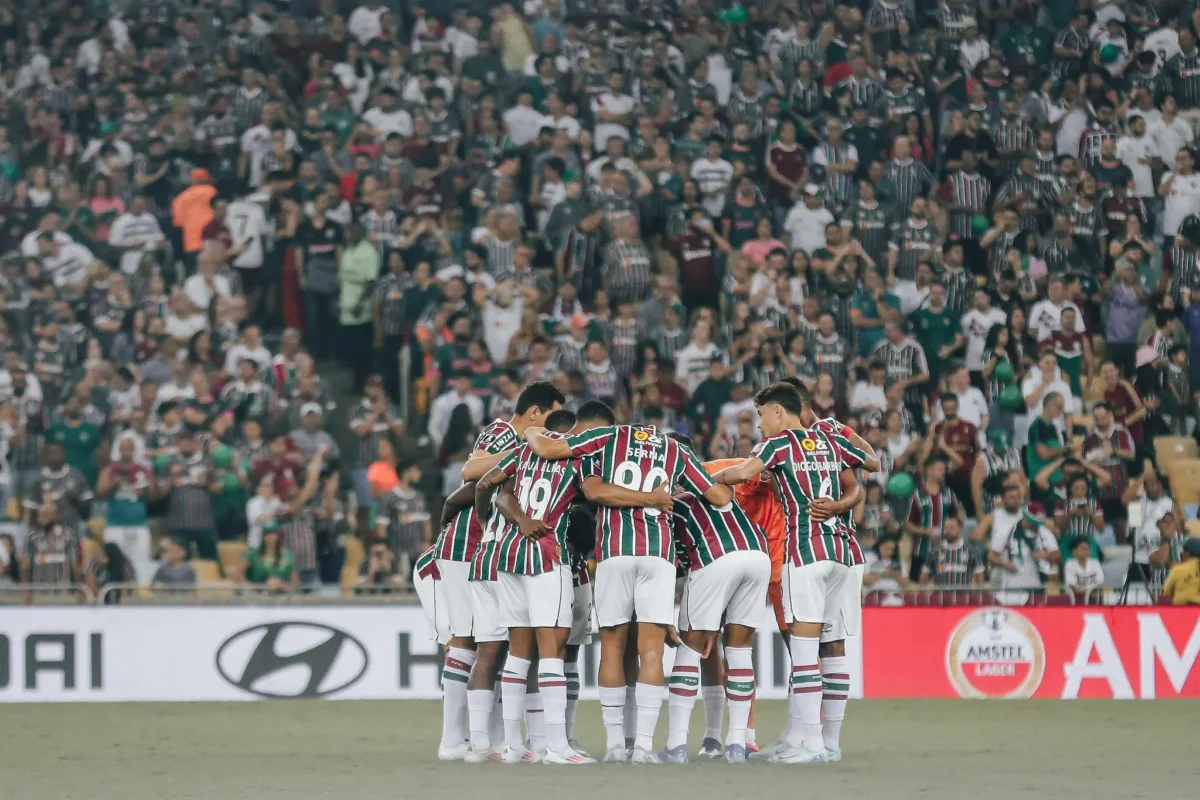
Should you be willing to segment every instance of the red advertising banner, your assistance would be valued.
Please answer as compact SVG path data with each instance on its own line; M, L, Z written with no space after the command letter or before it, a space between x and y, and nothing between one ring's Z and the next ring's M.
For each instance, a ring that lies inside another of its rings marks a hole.
M1085 607L1009 608L992 606L984 608L863 608L863 672L865 698L1144 698L1200 697L1200 609L1163 607Z

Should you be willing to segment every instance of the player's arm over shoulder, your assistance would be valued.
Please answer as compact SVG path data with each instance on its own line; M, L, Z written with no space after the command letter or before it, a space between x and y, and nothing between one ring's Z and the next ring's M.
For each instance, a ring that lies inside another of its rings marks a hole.
M756 445L750 456L737 465L723 469L713 476L714 483L730 486L741 484L758 476L765 470L785 460L785 448L781 446L781 437L771 437Z

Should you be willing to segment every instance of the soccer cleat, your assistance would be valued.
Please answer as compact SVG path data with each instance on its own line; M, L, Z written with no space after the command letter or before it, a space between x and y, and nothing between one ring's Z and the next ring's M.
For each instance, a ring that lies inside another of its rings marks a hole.
M630 763L635 764L658 764L662 763L657 755L653 751L635 746L631 758Z
M803 746L796 747L785 745L770 759L772 764L813 764L818 763L823 764L828 762L824 749L817 751L810 750Z
M470 750L469 744L465 743L452 746L439 746L437 755L440 761L463 761L465 757Z
M501 759L501 755L495 751L490 749L480 750L471 749L465 754L463 759L464 763L477 764L499 762Z
M748 752L748 758L758 761L770 761L777 752L785 746L781 739L770 744L755 748L754 752Z
M825 750L826 760L830 763L836 763L842 761L842 752L840 748L827 748Z
M745 746L746 752L748 757L753 757L753 755L759 752L759 746L755 743L747 743Z
M746 763L747 755L745 746L735 744L727 745L725 756L725 762L729 764L742 764Z
M548 747L543 753L542 763L546 764L565 765L578 765L595 764L596 760L585 754L572 750L561 753L556 752L553 748Z
M590 754L574 739L570 739L569 744L572 750L577 754L586 758L591 758Z
M524 758L522 759L523 763L542 763L544 759L545 749L535 751L527 750Z
M704 738L701 748L697 755L698 758L708 760L716 760L721 759L725 756L725 751L722 744L719 740L712 738Z
M516 748L506 745L501 752L500 759L504 764L512 764L527 763L532 755L531 752L523 748Z
M624 764L629 763L632 754L622 745L609 747L603 760L604 764Z
M658 757L661 763L668 764L687 764L689 760L686 743L672 748L666 748L659 753Z

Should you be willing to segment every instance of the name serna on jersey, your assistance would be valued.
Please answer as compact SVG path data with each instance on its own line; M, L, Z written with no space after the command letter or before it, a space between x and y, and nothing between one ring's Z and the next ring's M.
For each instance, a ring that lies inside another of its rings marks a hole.
M680 556L690 570L695 571L707 566L723 555L738 551L752 551L769 552L765 532L752 521L736 501L720 506L713 506L702 497L689 494L676 496L674 513L675 517L673 529L676 545L681 552Z
M506 454L497 466L513 483L513 491L523 512L532 519L545 522L553 531L534 542L523 536L516 525L508 522L497 510L484 532L484 542L496 541L491 560L482 566L478 579L495 581L497 571L531 576L544 573L561 564L569 564L566 551L569 509L580 495L583 481L591 474L591 460L586 458L548 460L537 457L526 444ZM561 438L560 434L547 434L553 438Z
M440 533L436 545L437 558L446 561L468 562L472 561L477 552L482 534L482 527L472 504L471 505L458 512ZM497 453L514 448L518 442L516 431L508 422L497 420L486 427L480 434L475 443L472 452L484 451L490 454Z
M692 453L651 426L620 425L598 428L567 437L573 457L593 456L594 473L603 480L628 489L649 492L663 484L673 493L680 488L699 497L712 487L712 480ZM597 515L598 527L595 557L597 561L621 555L652 556L675 561L671 518L654 508L616 508L600 507Z
M853 559L849 544L849 531L841 520L834 518L818 522L811 518L809 508L811 501L819 497L837 500L841 498L840 471L862 467L866 455L842 436L819 430L785 430L759 443L753 452L774 475L776 488L787 519L786 557L794 566L802 566L822 561L835 561L852 567Z

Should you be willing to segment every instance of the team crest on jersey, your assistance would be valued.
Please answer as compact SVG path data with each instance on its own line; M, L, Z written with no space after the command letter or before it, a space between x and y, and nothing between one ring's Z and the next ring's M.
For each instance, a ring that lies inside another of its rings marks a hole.
M1044 673L1046 657L1044 642L1037 628L1023 615L1013 610L988 610L971 612L951 631L946 650L946 666L951 682L962 698L1030 698L1038 688Z

